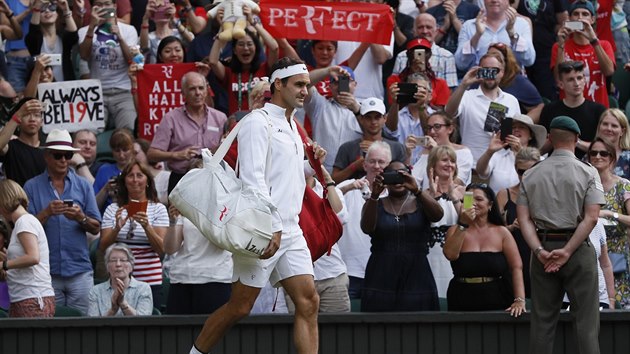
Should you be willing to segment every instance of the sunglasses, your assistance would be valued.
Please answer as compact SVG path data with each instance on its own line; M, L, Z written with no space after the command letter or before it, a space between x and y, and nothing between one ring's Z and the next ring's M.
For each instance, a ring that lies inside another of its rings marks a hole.
M51 12L55 12L57 9L57 5L55 4L49 4L47 5L43 5L40 10L42 12L47 12L45 11Z
M584 66L584 62L580 61L566 61L564 62L563 62L558 65L558 69L563 72L578 71L579 71L583 70Z
M63 158L67 159L65 160L69 160L73 157L74 153L75 152L62 152L64 153L58 152L52 153L52 155L55 160L60 160Z
M588 154L589 154L590 157L595 157L598 155L604 158L607 158L611 156L610 152L603 150L602 151L596 150L590 150Z

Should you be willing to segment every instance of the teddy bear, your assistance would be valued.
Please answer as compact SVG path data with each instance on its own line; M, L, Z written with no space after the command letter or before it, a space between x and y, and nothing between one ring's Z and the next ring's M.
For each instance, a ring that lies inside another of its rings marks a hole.
M258 14L260 11L258 4L250 0L215 0L213 3L214 7L207 12L209 18L215 18L219 10L223 8L223 20L220 33L218 34L218 38L223 41L230 41L233 39L239 39L245 36L245 30L247 23L247 19L243 12L243 6L247 6L251 9L253 14Z

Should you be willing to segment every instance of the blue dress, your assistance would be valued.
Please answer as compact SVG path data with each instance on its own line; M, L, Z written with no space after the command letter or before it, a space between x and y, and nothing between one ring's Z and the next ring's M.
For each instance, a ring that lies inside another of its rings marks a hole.
M401 215L398 222L395 216L385 211L382 200L378 200L376 229L370 235L372 245L371 249L372 253L367 263L361 300L361 311L366 312L401 311L438 311L439 307L436 284L427 257L427 245L430 235L430 223L427 219L419 202L415 212Z

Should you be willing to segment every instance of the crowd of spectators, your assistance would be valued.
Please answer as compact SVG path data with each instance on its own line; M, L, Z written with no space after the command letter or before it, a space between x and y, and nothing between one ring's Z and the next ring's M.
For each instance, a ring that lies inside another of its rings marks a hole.
M557 0L523 1L493 0L390 0L352 1L390 5L395 22L389 44L274 38L258 16L258 9L244 5L245 30L230 40L221 30L224 10L212 11L212 0L0 0L0 93L1 109L0 155L3 177L16 183L0 183L0 212L13 231L0 229L0 308L11 302L11 316L52 316L55 302L93 316L149 315L152 307L170 313L210 313L230 297L231 254L214 246L168 202L166 196L190 168L200 167L200 149L216 150L225 134L250 110L261 108L270 97L269 70L279 57L294 57L307 62L311 83L303 108L294 115L312 139L328 152L323 165L337 192L331 202L343 219L344 234L332 253L316 263L316 284L323 302L320 311L348 312L359 299L363 311L438 310L441 298L447 298L449 310L506 310L519 316L530 293L529 270L530 251L521 236L515 210L522 174L553 151L547 136L552 118L563 115L573 118L581 129L575 156L593 164L600 174L607 201L600 215L605 230L599 254L606 306L630 309L629 243L626 230L630 225L630 131L625 111L616 108L619 91L610 80L619 67L630 67L630 41L627 28L628 7L621 1ZM43 135L45 99L37 100L38 84L98 78L103 96L104 131L54 129ZM194 63L195 69L180 78L182 105L165 114L151 142L138 138L138 81L145 64L133 60L136 46L147 64ZM613 273L607 251L624 255L625 271ZM389 171L403 176L403 180L391 185L383 176ZM467 191L474 196L471 206L462 205ZM15 283L33 276L32 287Z

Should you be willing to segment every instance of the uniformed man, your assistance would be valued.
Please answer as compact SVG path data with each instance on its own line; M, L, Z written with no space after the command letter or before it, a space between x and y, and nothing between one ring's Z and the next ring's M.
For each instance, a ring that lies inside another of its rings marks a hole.
M517 214L522 234L533 253L531 266L532 311L529 353L552 354L556 326L565 290L571 303L571 310L574 314L577 333L578 353L599 354L599 312L597 267L594 249L587 239L597 221L601 205L605 203L602 184L595 168L577 159L574 154L580 130L576 122L568 116L558 116L550 123L550 139L554 149L551 156L528 170L523 177L517 205Z

